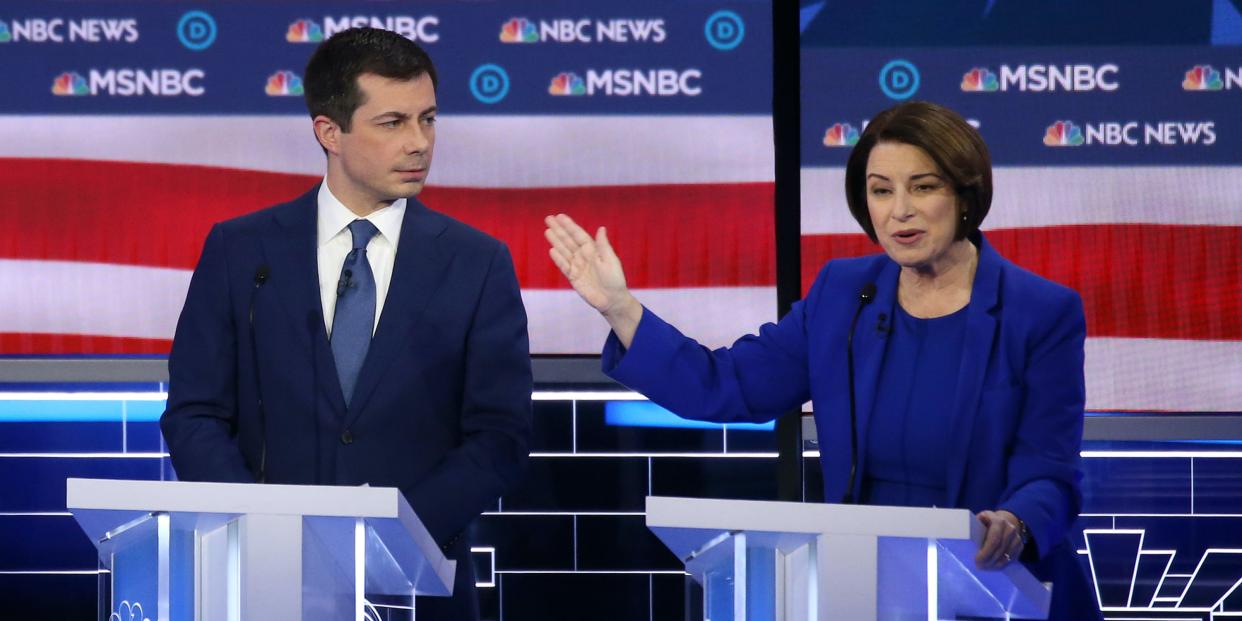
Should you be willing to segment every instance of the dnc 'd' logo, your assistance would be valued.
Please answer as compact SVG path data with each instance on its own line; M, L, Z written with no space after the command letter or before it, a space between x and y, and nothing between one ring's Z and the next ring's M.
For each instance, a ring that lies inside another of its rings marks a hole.
M707 20L704 27L704 33L707 41L714 48L721 51L728 51L737 48L745 38L745 24L741 16L733 11L721 10L712 14Z
M823 144L828 147L851 147L857 144L860 136L859 130L848 123L836 123L827 130L823 139Z
M1084 139L1081 128L1071 121L1057 121L1047 127L1043 140L1045 145L1051 147L1074 147L1084 145Z
M325 39L322 27L317 23L309 19L298 19L289 25L286 34L286 41L293 43L316 43L321 42Z
M286 96L302 96L304 91L302 78L291 71L285 70L280 70L268 77L265 88L266 95L275 97Z

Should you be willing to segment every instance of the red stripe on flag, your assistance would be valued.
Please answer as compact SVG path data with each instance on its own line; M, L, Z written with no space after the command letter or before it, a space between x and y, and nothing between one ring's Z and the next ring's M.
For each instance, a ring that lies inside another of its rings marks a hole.
M1139 224L1107 224L997 230L986 233L989 241L1004 257L1036 273L1077 290L1083 297L1090 336L1214 340L1242 340L1242 227L1180 226ZM842 235L810 235L802 237L802 279L805 292L824 263L829 259L878 253L881 249L861 234Z
M511 189L429 188L419 197L430 207L490 233L508 244L523 288L563 288L567 286L547 255L543 216L567 212L590 230L604 224L619 255L626 261L628 284L637 288L732 286L772 286L775 281L773 183ZM12 204L0 210L0 258L62 260L192 269L211 224L296 197L318 181L309 176L174 165L60 160L0 159L0 182Z
M16 333L0 333L0 350L4 355L79 354L95 354L99 355L122 354L150 354L167 355L171 347L172 340L66 334Z

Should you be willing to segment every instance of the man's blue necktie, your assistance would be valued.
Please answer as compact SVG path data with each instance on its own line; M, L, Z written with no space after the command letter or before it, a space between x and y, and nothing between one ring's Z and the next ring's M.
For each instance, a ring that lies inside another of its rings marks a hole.
M370 221L358 219L349 224L354 249L345 258L337 288L337 297L331 339L331 347L346 404L350 403L358 376L369 349L375 317L377 296L375 281L366 253L366 245L379 230Z

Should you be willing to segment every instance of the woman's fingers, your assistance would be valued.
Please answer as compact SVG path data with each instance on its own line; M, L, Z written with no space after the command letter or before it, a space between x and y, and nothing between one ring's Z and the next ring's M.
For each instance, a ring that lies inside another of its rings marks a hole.
M567 259L566 260L556 248L549 248L549 255L554 263L563 274L568 277L571 267Z
M987 511L979 513L978 517L986 528L985 536L976 557L976 563L978 567L986 569L996 569L1004 566L1013 560L1020 551L1020 537L1017 528L1013 522L996 512Z
M619 261L613 249L607 236L607 232L605 227L600 227L597 232L595 240L597 255L606 260L611 261Z
M580 246L587 246L592 244L592 239L581 226L578 225L572 218L565 214L558 214L555 218L571 238L573 242Z
M986 527L984 539L976 556L976 565L981 568L988 569L993 567L995 558L1002 544L1001 538L1002 533L997 527L1000 521L990 512L981 512L978 517Z
M560 237L551 229L544 229L544 236L551 246L549 249L553 254L553 259L557 267L567 274L569 273L568 267L570 262L574 257L574 251L570 249ZM561 267L561 262L564 263L565 267ZM560 261L555 260L559 257Z
M559 242L559 247L565 252L567 256L571 256L578 249L578 244L574 241L573 237L566 229L564 224L556 217L549 216L545 220L547 227L548 239L554 243Z

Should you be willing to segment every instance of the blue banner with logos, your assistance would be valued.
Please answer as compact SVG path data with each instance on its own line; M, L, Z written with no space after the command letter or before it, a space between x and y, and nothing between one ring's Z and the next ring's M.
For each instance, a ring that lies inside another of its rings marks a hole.
M1052 48L1048 47L982 48L804 48L802 161L809 166L843 166L849 147L871 115L901 101L920 98L946 105L977 124L997 165L1182 164L1221 164L1242 162L1242 55L1237 48L1205 47Z
M649 2L587 6L570 2L494 3L431 2L415 3L311 3L260 5L108 2L74 3L15 2L0 7L0 58L9 88L0 102L0 114L55 113L285 114L303 112L301 74L314 45L346 27L371 26L396 31L427 48L440 73L439 107L452 113L496 114L767 114L770 110L771 41L770 6L765 2Z

